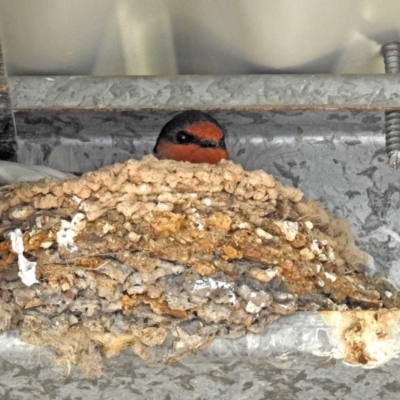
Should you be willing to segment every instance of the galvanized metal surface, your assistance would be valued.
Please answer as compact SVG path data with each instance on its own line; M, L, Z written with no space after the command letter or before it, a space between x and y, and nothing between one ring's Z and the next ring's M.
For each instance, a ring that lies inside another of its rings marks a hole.
M398 361L394 360L374 370L349 367L328 357L334 345L330 340L332 331L319 315L310 313L283 318L260 337L247 336L239 341L217 341L206 351L169 366L152 368L127 353L109 362L109 368L99 381L85 380L74 368L70 376L64 378L65 369L53 366L44 350L13 347L14 338L3 336L0 354L0 393L4 398L17 399L47 398L56 399L102 398L107 399L141 398L152 399L206 398L241 399L248 397L275 399L329 399L346 398L357 399L395 399L399 389L397 378ZM227 128L229 136L227 142L232 158L248 169L262 168L278 177L284 182L301 188L307 197L318 199L338 216L347 217L361 248L371 255L369 273L386 277L400 288L400 191L398 173L388 166L382 132L384 125L384 111L300 111L261 111L249 101L238 110L240 97L230 88L219 99L222 104L212 114ZM94 93L81 93L72 78L42 78L52 90L37 93L35 84L40 78L18 78L14 81L20 162L30 161L80 172L150 153L160 128L174 111L169 109L184 107L180 89L163 99L162 110L147 110L158 92L151 86L146 93L143 86L135 101L123 91L108 103L120 109L112 111L93 110L94 101L98 98L98 86L94 85ZM339 91L336 87L338 104L353 101L355 91ZM208 86L192 83L194 105L197 92L206 98ZM55 93L47 98L58 101L58 108L53 108L49 102L44 110L40 105L46 103L44 93L51 93ZM105 94L112 96L109 81L98 82ZM291 100L291 94L281 96L281 104ZM79 109L80 104L89 104L93 111ZM143 109L138 99L148 94ZM384 101L388 92L382 91L378 98ZM115 86L122 90L126 86L121 82ZM238 92L245 92L247 88L239 86ZM107 96L98 102L105 105ZM168 98L174 106L168 106Z
M0 356L0 396L5 399L31 400L36 399L73 400L84 399L115 400L132 399L205 399L240 400L245 398L278 400L282 399L295 400L322 399L326 400L347 399L358 400L373 399L392 400L397 398L400 387L397 377L400 360L395 359L376 369L367 369L346 365L332 356L332 349L336 348L333 328L328 326L317 313L299 313L278 320L261 336L250 335L235 341L216 339L208 349L170 365L149 367L127 350L115 359L106 360L107 369L101 379L93 380L84 378L76 368L69 371L67 364L57 365L53 354L45 349L22 345L12 332L0 336L1 351ZM399 332L397 332L396 343L399 350Z
M186 109L190 108L218 110L319 110L349 110L400 109L400 81L397 75L249 75L228 75L226 76L128 77L108 78L84 77L11 77L10 82L13 103L16 110L60 109L104 109L108 110L119 109L123 110L154 109Z
M244 338L233 341L218 339L205 351L186 358L172 365L149 367L128 351L113 359L106 361L107 369L103 377L98 380L85 379L76 369L69 370L66 364L56 365L54 357L49 351L20 344L13 333L0 336L2 348L0 359L0 394L3 399L33 400L38 399L70 400L75 399L158 399L209 399L218 397L223 400L252 398L257 399L322 399L326 400L347 399L357 400L372 399L392 400L397 398L400 387L396 376L400 362L397 358L374 370L348 366L331 356L333 347L330 338L334 331L326 325L317 313L299 313L280 320L273 324L263 336L248 335Z

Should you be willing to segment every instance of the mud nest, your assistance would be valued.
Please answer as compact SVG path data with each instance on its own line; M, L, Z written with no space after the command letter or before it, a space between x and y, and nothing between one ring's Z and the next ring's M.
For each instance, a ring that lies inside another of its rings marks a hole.
M55 349L64 359L77 364L90 376L101 375L101 356L112 357L128 347L150 364L167 363L206 347L217 336L237 339L248 332L260 333L277 318L301 310L331 310L393 308L399 306L399 295L388 283L370 278L361 271L366 258L354 245L352 236L344 220L337 220L314 201L304 201L299 190L282 184L263 171L246 171L229 160L216 165L194 164L162 160L149 156L140 161L132 160L61 182L45 179L35 183L20 183L0 188L0 331L17 329L26 342Z

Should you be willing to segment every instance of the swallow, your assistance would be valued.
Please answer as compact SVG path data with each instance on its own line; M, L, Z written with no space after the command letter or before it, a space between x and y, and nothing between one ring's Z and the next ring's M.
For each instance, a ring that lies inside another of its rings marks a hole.
M175 115L171 120L164 125L157 139L153 152L156 157L164 159L169 159L177 161L185 161L193 163L204 163L215 164L224 159L228 159L229 155L225 143L225 129L213 118L207 114L196 110L188 110Z
M225 137L226 133L223 127L212 117L202 112L194 110L189 110L177 114L168 122L163 126L158 137L153 151L155 156L162 159L169 159L177 161L187 161L193 163L203 163L216 164L221 160L230 158L225 143ZM70 173L65 173L45 166L27 165L5 161L0 161L0 185L24 181L36 181L43 178L49 177L59 180L61 180L76 176Z

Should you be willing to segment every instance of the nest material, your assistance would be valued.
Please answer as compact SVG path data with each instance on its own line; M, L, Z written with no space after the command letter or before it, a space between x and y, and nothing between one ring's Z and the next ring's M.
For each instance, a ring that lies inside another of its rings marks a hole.
M89 375L101 375L101 353L110 358L128 347L150 364L170 362L209 345L215 336L238 338L247 332L260 333L277 318L301 310L331 310L399 307L400 296L388 283L372 279L359 271L365 257L355 246L345 221L335 219L315 202L302 200L303 194L297 189L285 186L263 171L248 172L232 162L224 161L217 165L183 163L156 159L150 155L141 161L132 160L61 182L45 179L36 183L21 183L3 187L0 191L0 330L19 329L23 340L33 344L52 347L63 357L79 365Z

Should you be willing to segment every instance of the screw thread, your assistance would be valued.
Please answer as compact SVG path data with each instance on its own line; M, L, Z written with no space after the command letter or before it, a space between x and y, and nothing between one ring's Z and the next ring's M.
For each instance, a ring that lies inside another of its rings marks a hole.
M400 111L394 110L387 110L385 113L385 125L386 145L386 149L389 159L389 164L392 168L396 169L400 167ZM386 73L400 73L400 42L391 42L386 44L382 48L382 52L384 59Z
M386 73L396 73L400 72L400 42L392 42L385 44L382 48L382 53L384 58L385 68Z

